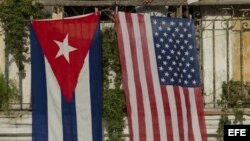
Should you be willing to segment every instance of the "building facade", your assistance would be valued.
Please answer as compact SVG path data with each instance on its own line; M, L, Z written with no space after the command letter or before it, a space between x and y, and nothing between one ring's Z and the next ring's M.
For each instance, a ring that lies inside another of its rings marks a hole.
M223 83L231 80L236 81L239 81L242 87L246 82L250 81L250 8L250 0L240 0L236 1L232 0L205 0L195 1L188 5L188 0L167 0L163 1L159 0L154 0L146 5L141 0L113 1L85 1L73 0L69 1L43 0L36 0L44 5L52 12L53 6L58 5L64 9L64 14L62 11L58 11L59 15L70 16L80 14L84 14L83 9L87 9L86 11L94 10L93 7L99 7L104 9L115 5L131 7L135 10L141 10L141 12L148 12L154 14L159 14L165 16L171 16L189 18L194 20L196 24L197 44L197 48L199 52L200 66L204 101L206 117L207 130L209 137L209 141L216 140L218 123L221 114L217 100L221 99ZM17 103L19 110L9 117L0 113L0 140L6 141L21 140L26 141L31 140L31 110L30 104L31 102L30 65L28 62L25 67L26 72L26 76L23 80L22 97L22 103ZM4 50L5 45L4 41L4 37L1 33L0 38L0 72L4 72L5 63ZM15 80L18 85L18 72L15 64L12 61L9 67L10 78ZM249 112L246 112L245 119L247 120L243 123L250 124ZM248 97L249 97L248 93L243 88L239 91ZM127 140L128 133L126 128L124 131L124 135ZM105 136L106 137L106 131L103 131ZM232 119L235 117L231 116L229 117Z

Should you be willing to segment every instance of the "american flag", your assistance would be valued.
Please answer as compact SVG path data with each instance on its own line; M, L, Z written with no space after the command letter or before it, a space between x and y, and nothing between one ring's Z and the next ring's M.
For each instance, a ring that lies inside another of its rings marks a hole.
M198 68L197 51L195 45L194 25L192 20L188 19L184 19L160 17L152 17L147 14L138 14L119 12L116 15L116 27L121 64L123 81L127 104L129 131L131 141L206 141L207 139L202 99L200 87L199 66Z

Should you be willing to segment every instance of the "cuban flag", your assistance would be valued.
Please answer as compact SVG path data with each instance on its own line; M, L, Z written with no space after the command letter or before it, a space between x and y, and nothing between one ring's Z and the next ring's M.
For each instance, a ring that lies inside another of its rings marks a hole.
M32 84L32 141L102 141L101 100L101 89L102 85L101 76L100 28L99 15L98 13L92 13L87 15L64 19L56 20L33 20L30 28L31 50Z

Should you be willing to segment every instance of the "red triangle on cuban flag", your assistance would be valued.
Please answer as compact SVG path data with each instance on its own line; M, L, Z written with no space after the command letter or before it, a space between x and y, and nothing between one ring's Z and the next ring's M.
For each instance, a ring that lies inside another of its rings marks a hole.
M77 84L79 74L84 64L84 60L87 55L92 42L93 37L96 30L99 19L99 15L94 13L86 16L79 17L59 20L47 20L43 22L37 22L35 19L32 23L35 30L35 33L39 40L42 49L53 71L62 92L68 102L70 101L74 93L75 88Z

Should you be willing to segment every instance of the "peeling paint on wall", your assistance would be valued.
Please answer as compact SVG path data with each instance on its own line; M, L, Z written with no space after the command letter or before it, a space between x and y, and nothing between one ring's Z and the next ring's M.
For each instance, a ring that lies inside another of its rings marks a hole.
M203 69L204 77L203 81L204 85L204 99L206 104L205 107L210 108L214 107L214 102L218 102L216 101L221 98L220 97L222 92L222 88L221 87L223 83L223 82L227 81L227 75L229 76L229 80L232 76L232 46L229 42L228 47L229 52L227 57L227 34L226 30L224 30L222 26L222 22L218 20L218 21L214 22L210 21L205 21L203 24L205 25L205 29L203 32L203 51L202 49L203 57ZM229 40L233 37L231 32L228 32L228 36ZM208 17L208 19L213 19L216 17ZM229 59L229 64L227 64L227 58ZM214 23L214 28L215 30L213 32L213 25Z
M246 81L250 81L250 45L250 33L249 31L247 32L243 32L242 35L242 43L243 67L243 72L242 70L243 76L243 80ZM233 42L233 78L235 80L241 80L241 71L240 54L240 43L241 45L240 36L240 32L238 31L235 34ZM235 23L237 24L235 28L237 30L240 30L240 22ZM246 23L250 24L250 21Z

